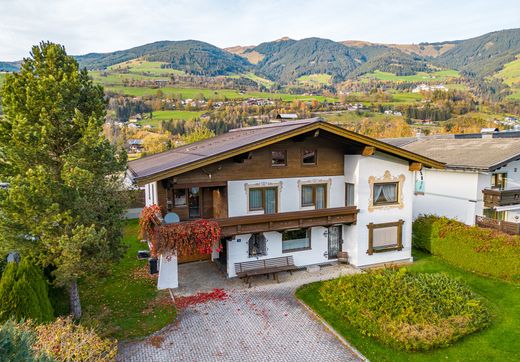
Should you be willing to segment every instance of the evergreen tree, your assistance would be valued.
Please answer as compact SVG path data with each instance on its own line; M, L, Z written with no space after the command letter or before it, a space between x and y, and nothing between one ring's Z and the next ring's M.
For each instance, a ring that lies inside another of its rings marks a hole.
M53 360L45 355L40 355L36 356L32 348L36 338L33 332L26 328L23 328L12 321L7 321L0 326L0 361L19 362L40 362L51 361Z
M13 295L12 291L16 280L17 263L11 262L6 265L4 272L0 281L0 321L4 321L11 318L12 306L15 305L16 301L13 301Z
M80 71L75 59L67 55L63 46L46 42L32 48L31 56L23 60L20 71L7 75L2 91L3 118L0 122L0 180L10 183L8 190L0 189L0 249L19 250L22 254L35 257L42 266L53 266L56 285L69 287L71 312L77 319L82 315L77 280L82 277L94 276L107 270L109 263L119 258L124 250L122 243L122 226L127 199L122 192L122 176L126 167L126 156L122 151L119 155L102 134L105 112L103 89L95 85L85 69Z
M32 264L28 258L23 258L18 267L17 273L18 279L25 276L30 285L31 289L35 292L41 312L41 321L49 321L53 319L53 310L49 299L47 283L42 271L33 262Z

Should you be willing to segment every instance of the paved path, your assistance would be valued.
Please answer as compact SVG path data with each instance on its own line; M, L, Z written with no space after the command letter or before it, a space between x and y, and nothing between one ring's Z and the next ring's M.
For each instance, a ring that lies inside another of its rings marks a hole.
M328 279L343 273L352 273L356 270L346 267L328 267L317 273L311 273L304 271L297 272L293 277L280 275L280 285L263 279L257 281L257 286L249 289L241 288L228 290L229 298L224 301L214 301L189 307L180 311L176 322L156 334L164 337L161 347L153 347L148 339L121 345L119 361L284 361L359 361L358 357L344 345L303 307L294 297L294 291L298 286L315 280Z

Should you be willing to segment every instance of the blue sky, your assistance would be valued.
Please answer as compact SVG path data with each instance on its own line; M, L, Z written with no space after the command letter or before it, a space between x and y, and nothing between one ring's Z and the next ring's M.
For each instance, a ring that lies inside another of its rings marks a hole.
M416 43L426 41L430 42L468 38L496 30L520 27L520 0L469 1L445 0L429 1L377 0L335 1L331 0L295 1L271 0L231 1L185 0L0 0L0 60L17 60L27 55L31 46L42 40L49 40L64 44L70 54L83 54L89 52L104 52L123 49L159 40L174 40L193 39L202 40L221 47L256 44L286 36L296 39L314 36L336 40L361 40L390 43Z

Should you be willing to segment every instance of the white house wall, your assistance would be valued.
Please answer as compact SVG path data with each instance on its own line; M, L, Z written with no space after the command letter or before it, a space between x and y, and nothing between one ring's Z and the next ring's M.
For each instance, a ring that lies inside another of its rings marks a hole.
M477 172L423 169L424 190L424 194L418 194L414 196L413 215L416 218L421 215L433 214L459 220L470 225L474 225L477 206L479 202L479 209L482 210L482 188L479 188L479 179L483 180Z
M348 252L351 264L361 266L397 261L411 261L411 229L413 220L412 215L413 194L414 188L413 172L409 171L408 162L399 159L382 153L377 153L373 156L345 155L345 182L355 184L355 204L359 209L356 225L344 229L344 250ZM401 219L404 220L402 235L403 250L387 251L368 255L368 231L367 224L372 223L377 224L397 221ZM392 177L405 176L401 188L403 207L399 208L395 205L379 208L369 211L369 202L371 195L371 186L368 179L372 176L378 178L382 178L387 170Z

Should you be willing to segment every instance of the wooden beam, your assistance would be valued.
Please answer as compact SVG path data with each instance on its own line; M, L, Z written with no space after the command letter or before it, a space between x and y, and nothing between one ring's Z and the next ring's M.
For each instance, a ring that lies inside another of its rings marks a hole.
M369 146L365 146L362 152L362 155L365 156L372 156L375 152L375 147Z
M411 162L409 165L409 171L421 171L423 166L422 163L418 162Z

